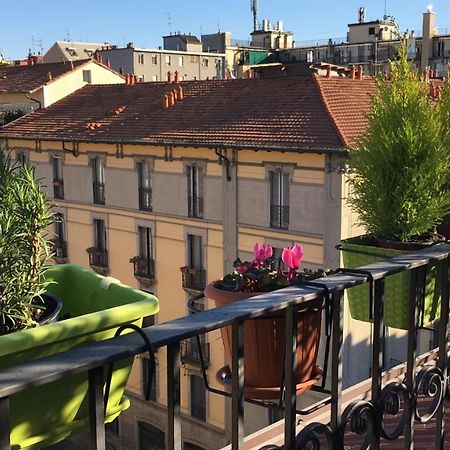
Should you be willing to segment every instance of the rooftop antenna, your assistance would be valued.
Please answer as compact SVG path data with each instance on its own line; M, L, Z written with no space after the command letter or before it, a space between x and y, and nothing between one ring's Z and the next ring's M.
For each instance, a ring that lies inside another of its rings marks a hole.
M384 0L384 18L383 16L384 21L387 21L388 17L387 10L387 0Z
M360 6L358 10L358 22L360 23L364 23L365 21L365 8L364 6Z
M70 42L70 35L69 30L66 30L66 41L69 42Z
M172 17L170 12L167 12L168 19L168 23L169 35L173 34L171 32L172 21Z
M33 36L32 37L32 46L33 54L35 54L37 50L41 55L43 52L43 43L42 39L38 39Z
M250 0L251 10L253 14L253 25L254 31L257 31L257 20L258 4L258 0Z

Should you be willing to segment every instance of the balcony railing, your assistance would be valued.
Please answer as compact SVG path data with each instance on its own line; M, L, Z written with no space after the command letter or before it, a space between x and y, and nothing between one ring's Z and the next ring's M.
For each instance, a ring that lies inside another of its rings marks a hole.
M89 256L89 264L91 268L97 272L102 274L106 274L109 270L108 251L106 250L99 249L95 247L91 247L86 250Z
M134 266L134 275L137 279L141 279L149 283L154 283L155 279L155 262L153 259L149 259L137 256L134 256L130 261Z
M52 250L54 254L54 259L58 262L60 259L62 263L67 257L67 242L63 240L58 239L54 239L50 242L52 242Z
M193 337L182 341L180 349L181 353L181 362L184 364L190 364L198 366L202 366L202 362L206 369L210 363L210 347L208 342L205 342L204 336L200 336L198 337Z
M151 344L151 351L167 346L166 359L167 412L166 421L166 450L181 449L180 364L180 345L181 341L231 325L232 347L232 390L230 395L231 435L232 450L244 449L244 321L285 312L284 418L282 442L273 443L273 434L256 448L304 450L308 448L343 450L353 438L361 438L363 443L353 448L391 448L414 448L415 440L414 433L426 423L429 434L425 442L426 448L442 449L446 443L446 430L449 426L444 419L446 389L450 380L448 369L450 363L448 329L449 313L450 244L443 244L408 255L403 255L358 269L339 270L334 274L305 284L276 291L214 309L186 316L141 330ZM0 449L10 449L9 397L29 388L88 371L91 448L105 449L103 394L104 390L103 366L149 351L140 333L133 332L106 341L94 342L64 352L0 370ZM331 339L330 360L330 389L321 391L325 398L306 411L296 411L296 376L297 334L296 311L318 299L323 299L327 319L324 325ZM371 346L372 367L368 393L362 398L357 394L359 385L343 391L343 364L358 364L356 360L344 361L344 295L346 290L364 284L368 285L373 309L371 337L366 344ZM407 332L406 361L400 368L383 371L384 288L386 278L406 271L410 273L409 323ZM427 266L438 266L437 282L441 295L438 347L425 355L418 357L418 327L423 291L421 284ZM297 432L297 413L311 414L315 412L320 420L302 423ZM425 410L417 408L418 402L423 406L422 399L429 399ZM205 386L211 392L220 393L209 385L205 376Z
M289 206L277 205L270 205L270 225L272 228L289 229Z
M206 284L206 271L202 269L195 269L186 267L182 269L182 287L187 290L201 291L205 288Z
M93 185L93 195L94 203L104 205L105 203L105 185L104 183L94 182Z
M189 217L198 218L203 218L203 198L194 196L189 196L188 199L188 213Z
M140 210L151 211L152 209L152 192L150 188L139 188L139 208Z
M62 179L53 179L53 194L55 199L64 199L64 184Z

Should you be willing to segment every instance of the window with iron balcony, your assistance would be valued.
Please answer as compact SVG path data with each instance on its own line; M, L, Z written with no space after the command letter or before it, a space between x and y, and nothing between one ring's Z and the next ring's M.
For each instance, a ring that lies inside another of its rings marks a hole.
M137 255L129 260L134 266L134 276L143 283L147 285L153 285L155 280L155 263L153 258L152 230L148 227L138 226L138 255Z
M63 160L61 156L53 156L52 159L53 184L53 195L55 199L64 199L64 195L63 172Z
M197 419L202 421L206 421L207 412L206 411L206 402L207 404L206 390L202 378L198 376L194 375L190 375L190 410L191 416Z
M141 161L137 163L138 176L139 190L139 209L146 211L152 211L152 192L151 188L150 167L150 163L147 161Z
M193 164L186 167L187 172L188 192L188 216L195 218L203 218L203 169L196 164Z
M50 241L52 241L52 250L54 254L53 259L58 263L62 263L66 262L67 256L67 243L65 237L65 228L64 217L62 213L56 213L56 219L54 225L54 238Z
M182 285L185 290L198 292L203 290L206 285L206 271L204 270L203 255L203 248L202 237L196 235L188 234L187 238L188 248L188 265L181 268L182 278Z
M101 274L107 274L109 266L107 244L105 221L101 219L94 219L93 225L94 227L94 246L89 248L86 250L89 256L89 265L96 271Z
M93 200L95 204L99 204L104 205L105 203L105 168L104 161L101 157L97 157L92 159L93 183Z
M269 177L270 181L270 228L289 229L289 174L280 170L275 171L270 171Z

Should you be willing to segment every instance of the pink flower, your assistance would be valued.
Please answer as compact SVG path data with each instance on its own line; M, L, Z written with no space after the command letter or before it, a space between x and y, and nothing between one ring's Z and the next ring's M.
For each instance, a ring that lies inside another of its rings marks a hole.
M237 273L241 275L245 274L248 270L248 267L244 265L241 265L235 268L235 269Z
M282 250L282 260L285 265L292 271L299 269L304 253L301 244L295 244L292 248L287 247Z
M264 263L267 259L271 258L273 254L273 250L271 246L269 245L256 243L254 247L254 262L259 263Z

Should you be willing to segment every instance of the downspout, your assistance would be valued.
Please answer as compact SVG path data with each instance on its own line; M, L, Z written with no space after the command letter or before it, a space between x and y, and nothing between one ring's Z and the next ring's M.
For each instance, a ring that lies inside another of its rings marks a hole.
M33 98L27 94L25 94L25 97L30 100L39 104L39 109L43 108L42 107L42 105L41 101L38 100Z
M226 167L226 177L228 182L232 181L231 180L230 169L231 162L228 157L227 157L220 152L218 148L215 149L215 154L218 156L219 160L219 164L220 164L224 161L225 161Z

